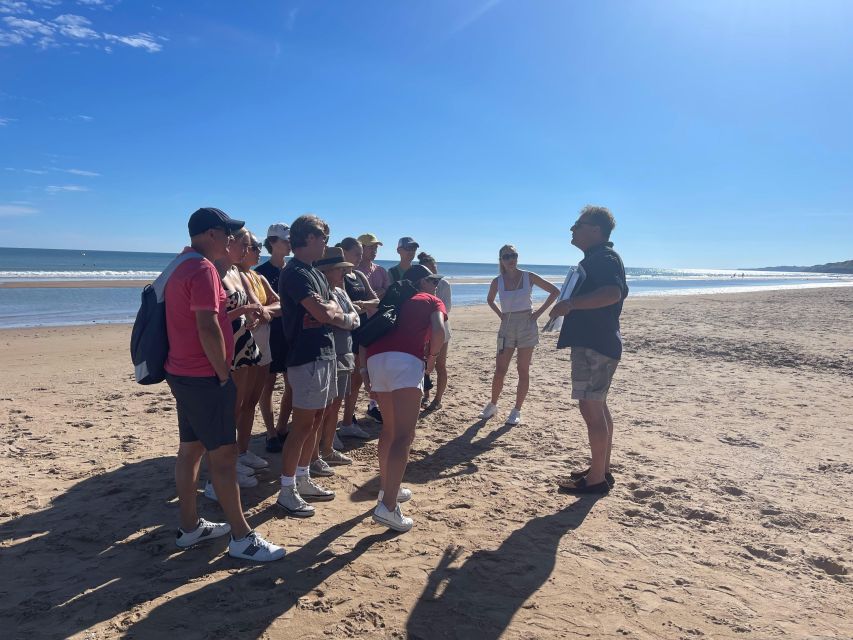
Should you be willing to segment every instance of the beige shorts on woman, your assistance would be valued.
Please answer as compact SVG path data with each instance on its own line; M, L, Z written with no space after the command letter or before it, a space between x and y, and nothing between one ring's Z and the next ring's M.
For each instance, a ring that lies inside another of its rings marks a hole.
M497 340L497 349L498 353L508 348L528 348L535 347L539 342L538 326L532 315L532 310L526 310L503 314Z

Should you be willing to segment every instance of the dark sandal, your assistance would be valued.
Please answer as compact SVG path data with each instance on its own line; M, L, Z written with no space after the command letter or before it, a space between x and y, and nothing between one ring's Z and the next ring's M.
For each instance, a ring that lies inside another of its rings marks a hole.
M572 480L578 480L589 474L590 468L586 468L585 470L577 471L572 471L569 475ZM605 478L607 482L612 488L615 484L615 478L611 472L605 472Z
M606 480L600 483L594 484L588 484L585 477L572 482L558 481L559 486L566 492L577 495L604 495L610 491L610 485Z

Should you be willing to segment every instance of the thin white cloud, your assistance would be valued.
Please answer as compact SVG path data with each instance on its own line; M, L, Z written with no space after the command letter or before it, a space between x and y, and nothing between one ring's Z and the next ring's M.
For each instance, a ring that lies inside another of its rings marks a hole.
M286 31L292 31L294 27L299 13L299 7L294 7L289 10L287 18L285 25Z
M471 26L499 4L502 0L486 0L486 1L463 16L452 26L449 32L449 36L455 35L463 31Z
M86 122L90 122L94 120L94 117L86 115L77 115L75 118Z
M10 123L15 121L15 119L6 117L0 117L0 126L6 126Z
M36 175L44 175L48 173L46 170L26 169L22 169L23 172Z
M167 38L146 32L123 35L99 31L89 18L71 13L65 13L51 20L20 17L33 15L32 5L39 5L43 7L53 7L60 4L60 0L32 0L28 3L16 0L0 0L0 14L10 14L3 17L0 23L0 47L27 45L33 45L41 49L47 49L65 45L70 45L94 47L109 53L113 51L112 42L153 53L161 51ZM91 8L112 9L112 3L105 0L77 0L77 4Z
M71 14L63 14L55 19L53 23L58 26L59 32L69 38L83 40L99 39L101 35L89 27L93 23L88 19L82 16Z
M51 185L47 187L46 186L45 191L49 193L72 192L82 192L89 191L88 187L84 187L79 185Z
M0 204L0 217L18 217L32 215L38 213L38 209L28 206L13 203L11 204Z
M104 33L104 38L108 41L118 42L134 48L141 48L151 53L162 51L162 45L156 40L165 40L165 38L155 36L148 33L140 33L130 36L121 36L113 34Z
M78 169L75 169L64 169L60 170L70 174L87 177L98 177L102 174L96 172Z

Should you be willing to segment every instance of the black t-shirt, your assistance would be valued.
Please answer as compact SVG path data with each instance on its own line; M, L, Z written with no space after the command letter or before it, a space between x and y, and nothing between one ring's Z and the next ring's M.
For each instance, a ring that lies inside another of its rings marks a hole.
M274 291L278 291L278 282L282 269L276 266L269 261L257 266L254 270L265 277Z
M620 359L622 352L622 341L619 320L624 300L628 293L624 266L620 257L613 249L613 243L607 242L589 249L580 264L585 273L585 278L574 295L588 294L604 286L618 286L623 293L619 302L602 308L586 310L573 310L565 317L558 341L557 348L576 346L589 348L611 358Z
M286 355L285 351L286 347L283 325L280 318L275 318L270 324L270 343L273 359L286 359ZM265 277L269 283L272 290L277 292L279 279L282 269L268 261L255 268L255 272Z
M282 270L279 278L278 289L281 300L282 320L285 335L289 348L287 359L287 367L297 366L318 360L336 360L332 327L318 322L299 302L312 294L317 294L323 302L330 301L329 287L325 275L310 265L293 257Z

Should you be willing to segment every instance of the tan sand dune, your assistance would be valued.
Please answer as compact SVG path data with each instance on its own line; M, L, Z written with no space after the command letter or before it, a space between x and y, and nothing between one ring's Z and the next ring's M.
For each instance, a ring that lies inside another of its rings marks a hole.
M350 443L356 464L328 480L339 496L307 521L286 519L273 506L277 488L277 456L257 487L242 494L250 522L265 536L288 547L288 557L270 566L251 566L224 556L224 544L179 553L173 542L177 519L172 473L177 433L172 399L166 386L140 387L130 377L127 325L1 331L4 371L0 384L0 632L2 638L598 638L853 638L853 507L853 288L628 300L623 318L627 352L614 381L611 404L616 424L616 488L602 501L578 500L555 490L554 476L586 463L585 436L578 411L569 403L568 352L554 350L555 336L545 334L533 362L531 391L519 427L503 427L515 381L511 374L498 416L484 425L476 420L490 383L497 321L486 307L454 310L450 389L442 410L422 419L406 480L415 496L405 509L417 522L412 532L398 537L371 523L369 513L376 500L375 442ZM217 519L219 507L199 495L201 515ZM263 454L259 418L252 447Z

